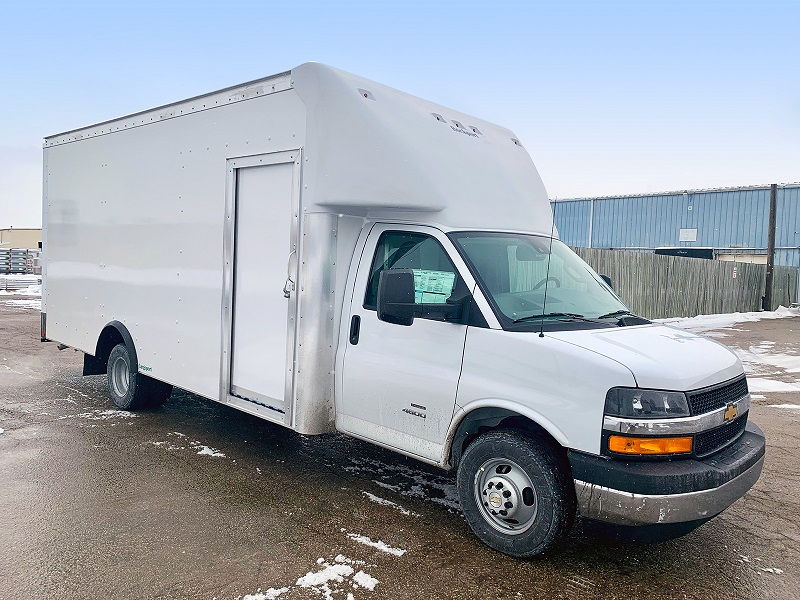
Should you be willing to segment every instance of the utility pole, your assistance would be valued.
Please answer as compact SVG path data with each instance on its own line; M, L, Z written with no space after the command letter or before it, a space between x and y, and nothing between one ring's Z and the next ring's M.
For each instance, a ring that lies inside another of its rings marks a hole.
M775 248L776 215L777 195L777 184L772 184L770 190L770 199L768 229L768 237L767 260L764 295L762 298L762 309L767 311L772 309L772 296Z

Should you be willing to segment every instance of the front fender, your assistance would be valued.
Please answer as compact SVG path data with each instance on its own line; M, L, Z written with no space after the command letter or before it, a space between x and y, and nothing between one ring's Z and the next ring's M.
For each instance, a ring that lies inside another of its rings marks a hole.
M472 401L465 407L457 406L445 440L441 465L447 465L450 461L453 444L460 427L467 417L482 409L496 409L498 422L508 417L519 416L527 418L542 428L562 446L569 447L569 442L566 434L542 414L528 407L512 401L495 398L485 398Z

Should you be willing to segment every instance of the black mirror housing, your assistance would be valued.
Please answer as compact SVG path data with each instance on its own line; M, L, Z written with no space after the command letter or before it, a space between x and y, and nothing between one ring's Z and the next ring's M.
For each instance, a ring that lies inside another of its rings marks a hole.
M613 289L613 284L611 278L607 275L600 275L600 276L605 282L609 287Z
M377 315L380 320L399 325L409 326L414 322L415 299L415 292L414 275L412 269L388 269L381 272L379 281L377 297Z

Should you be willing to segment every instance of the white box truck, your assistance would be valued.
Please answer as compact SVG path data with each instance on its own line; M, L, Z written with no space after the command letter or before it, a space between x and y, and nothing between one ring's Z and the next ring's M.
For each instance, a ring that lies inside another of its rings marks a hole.
M338 431L447 469L456 469L462 508L473 531L490 547L520 558L544 552L567 533L575 516L669 536L688 531L724 510L750 488L761 474L765 437L748 419L749 395L741 361L720 343L633 316L608 284L558 239L546 191L526 149L510 130L326 66L309 63L292 71L46 138L44 145L44 286L41 337L84 351L84 374L107 374L110 396L119 408L132 410L160 405L175 386L309 435Z

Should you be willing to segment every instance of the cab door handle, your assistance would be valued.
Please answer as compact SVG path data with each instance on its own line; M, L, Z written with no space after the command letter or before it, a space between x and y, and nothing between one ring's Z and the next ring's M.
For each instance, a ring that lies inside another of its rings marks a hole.
M349 340L352 345L358 344L360 331L360 324L361 320L359 315L354 315L351 319L350 331L349 336Z

